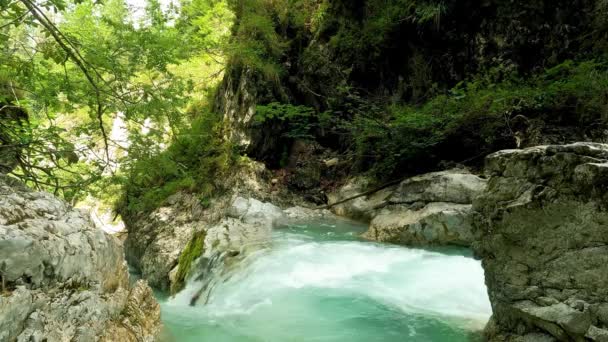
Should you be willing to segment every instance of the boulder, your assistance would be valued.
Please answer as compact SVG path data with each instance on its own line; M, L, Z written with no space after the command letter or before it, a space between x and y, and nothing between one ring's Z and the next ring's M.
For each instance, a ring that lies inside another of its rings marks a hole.
M338 215L370 223L370 229L362 236L370 240L407 245L454 245L469 246L474 239L470 217L472 200L485 190L486 184L485 180L464 170L454 169L420 175L409 178L397 185L389 187L368 196L363 196L333 207L332 211ZM369 188L370 180L363 178L354 178L330 197L330 204L364 192Z
M154 341L160 329L160 309L150 289L143 280L130 286L128 272L121 245L118 240L95 227L86 213L70 208L67 204L47 193L33 192L13 179L0 175L0 272L2 286L0 296L0 341Z
M489 155L486 160L486 172L489 179L488 190L474 200L474 232L480 239L473 244L476 254L482 259L489 295L493 309L493 329L487 329L487 338L492 341L517 340L529 334L540 333L561 341L604 341L608 333L608 324L605 317L608 300L608 145L589 143L578 143L567 145L540 146L521 150L506 150Z
M218 180L218 188L228 189L211 198L201 197L196 194L181 192L172 196L151 213L132 214L123 216L128 233L125 243L125 252L128 262L154 287L168 292L174 279L169 274L176 274L180 257L187 245L197 234L217 225L227 216L240 221L242 217L249 222L279 219L277 207L264 203L258 199L274 203L293 203L287 194L272 191L271 176L262 164L255 162L243 162L225 179Z
M278 207L270 203L265 203L253 198L244 198L240 196L236 198L228 209L227 216L238 219L247 224L258 225L266 225L272 228L278 224L284 217L283 211Z
M486 181L483 179L464 170L454 169L445 171L429 173L412 177L401 182L388 199L389 203L394 204L411 203L422 202L420 203L443 202L461 204L471 204L474 198L486 189Z
M312 220L327 219L334 220L337 218L330 210L324 209L312 209L298 206L288 208L283 211L285 218L286 222L303 221L308 221Z
M473 241L472 227L470 219L471 205L440 202L428 203L423 209L416 210L401 206L391 206L383 209L373 218L368 231L364 233L363 237L375 241L407 245L456 245L469 246Z
M206 221L193 219L193 215L203 212L203 208L196 196L184 193L178 193L172 197L166 205L143 217L135 218L129 217L123 218L127 226L128 234L125 244L125 253L128 261L150 285L161 290L169 290L170 286L169 272L177 265L181 252L196 231L201 230L206 226Z
M270 203L262 202L253 198L236 197L232 203L227 209L225 215L216 223L195 232L185 249L180 250L179 262L169 274L171 282L171 292L176 293L183 288L187 280L194 276L203 281L211 279L205 279L210 268L217 267L237 256L241 257L250 250L255 250L271 242L273 227L277 226L284 221L283 211Z
M385 204L395 187L390 187L369 195L356 198L341 204L335 205L331 207L331 211L336 215L364 222L370 222L376 214L378 209ZM364 177L356 177L349 180L341 187L336 191L328 195L328 204L332 205L348 198L361 194L368 190L372 181Z

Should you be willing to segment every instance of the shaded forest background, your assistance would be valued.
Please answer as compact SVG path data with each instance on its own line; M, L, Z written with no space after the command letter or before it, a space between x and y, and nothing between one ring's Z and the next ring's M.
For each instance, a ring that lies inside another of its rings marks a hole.
M177 191L196 192L205 204L222 188L221 177L250 159L265 162L292 190L304 193L312 201L323 202L322 190L351 175L366 174L381 182L415 173L461 165L477 168L487 154L500 149L583 140L607 141L608 71L607 59L608 1L553 1L317 0L197 0L166 4L148 0L144 13L136 19L123 1L1 1L0 6L0 109L0 162L4 171L74 202L93 195L115 207L124 216L144 213L155 208ZM117 117L124 122L128 143L110 136Z

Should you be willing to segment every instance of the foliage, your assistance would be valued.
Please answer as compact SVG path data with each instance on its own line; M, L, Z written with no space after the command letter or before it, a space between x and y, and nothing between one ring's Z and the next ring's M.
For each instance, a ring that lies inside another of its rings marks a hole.
M196 192L203 199L210 197L219 189L220 183L215 181L222 179L237 160L230 143L223 140L220 133L221 123L219 115L207 112L196 114L196 118L191 127L176 135L170 146L165 150L159 153L152 151L148 153L143 152L125 166L128 172L124 181L124 195L118 206L118 210L123 216L127 216L152 210L162 205L165 199L179 191Z
M437 30L441 23L441 17L447 12L448 8L444 3L433 0L418 1L410 0L396 0L392 1L376 0L365 1L365 16L362 22L353 21L348 17L334 17L329 19L323 28L328 31L330 27L337 27L337 31L331 35L329 42L343 63L350 62L361 67L368 64L372 61L377 61L385 49L395 43L395 35L404 25L411 24L422 27L428 24L434 25ZM357 8L349 8L357 5L346 5L351 11L358 11ZM339 1L335 6L342 6ZM337 12L344 12L337 9L333 10Z
M231 65L236 66L243 65L256 71L263 75L265 79L277 84L287 71L284 62L290 50L300 48L305 36L321 25L328 6L327 1L313 0L234 0L230 2L236 17L231 41L225 48Z
M382 178L436 162L441 158L474 157L487 154L498 148L513 147L515 142L509 121L519 114L531 118L540 118L545 122L558 124L569 124L583 128L600 123L604 125L608 124L608 66L605 62L591 61L577 62L567 61L525 80L516 78L495 83L481 77L457 85L449 94L437 96L422 105L393 105L388 107L386 113L377 113L375 119L358 115L349 127L355 137L357 154L363 168L369 169ZM449 146L452 141L458 146ZM506 142L509 146L500 146ZM461 162L466 160L453 160Z
M254 121L259 124L269 121L281 121L286 131L282 136L294 139L314 139L314 131L318 124L317 118L323 118L325 113L317 114L313 108L302 106L296 106L289 104L284 104L276 102L272 102L267 105L257 105Z
M174 9L163 10L157 0L147 0L145 11L140 17L131 16L131 10L123 0L96 1L51 1L36 3L26 0L7 3L0 2L0 87L0 103L17 106L27 111L30 121L4 130L17 134L25 153L20 156L20 167L12 173L34 187L52 192L74 202L92 192L103 195L103 189L115 180L122 180L121 172L129 172L125 159L160 152L162 144L192 123L185 110L191 100L204 101L222 75L223 60L219 45L229 34L232 17L225 1L200 0L183 8L176 20ZM118 118L123 121L128 137L113 137L111 132ZM186 18L193 26L173 24Z

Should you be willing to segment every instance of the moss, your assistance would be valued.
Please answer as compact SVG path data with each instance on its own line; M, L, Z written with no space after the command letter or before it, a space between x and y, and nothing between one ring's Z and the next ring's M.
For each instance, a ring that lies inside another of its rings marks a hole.
M185 281L189 274L191 268L194 261L204 253L204 243L206 235L205 231L201 231L194 234L194 235L180 255L178 263L178 271L174 282L171 286L171 293L173 294L178 292L184 288Z

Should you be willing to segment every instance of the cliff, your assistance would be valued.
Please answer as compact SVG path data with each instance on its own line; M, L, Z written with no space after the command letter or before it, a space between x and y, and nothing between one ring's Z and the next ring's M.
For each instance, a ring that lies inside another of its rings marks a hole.
M506 150L490 155L486 160L486 172L489 177L488 190L474 201L474 209L477 213L476 226L480 240L474 244L477 254L482 258L488 290L493 309L493 319L485 330L490 341L540 341L556 339L560 341L606 341L608 337L608 236L607 232L608 212L606 197L608 182L608 146L602 144L578 143L569 145L540 146L522 150Z

